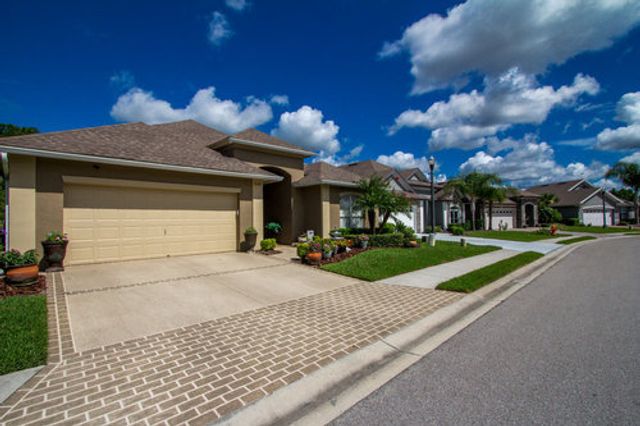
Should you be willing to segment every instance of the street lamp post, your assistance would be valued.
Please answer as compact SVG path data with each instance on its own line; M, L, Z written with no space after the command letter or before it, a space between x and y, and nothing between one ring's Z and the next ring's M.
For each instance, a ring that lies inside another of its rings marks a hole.
M431 177L431 232L434 243L435 241L435 195L434 182L434 178L435 158L431 155L428 161Z

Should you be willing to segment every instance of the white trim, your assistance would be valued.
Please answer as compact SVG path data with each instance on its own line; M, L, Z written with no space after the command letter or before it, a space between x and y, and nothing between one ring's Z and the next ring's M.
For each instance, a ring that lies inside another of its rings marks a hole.
M580 201L579 205L581 205L590 199L595 195L602 191L601 189L596 189L596 191L591 194L581 201Z
M164 164L133 160L121 159L80 154L66 153L35 149L28 148L14 147L0 145L0 151L8 153L26 155L37 157L88 162L96 162L106 164L162 170L192 173L228 177L244 178L277 182L281 181L283 178L279 176L267 176L255 173L236 172L194 167Z
M307 156L313 156L317 155L313 152L302 149L286 147L259 142L236 138L231 136L228 140L223 140L219 142L215 143L210 146L215 147L220 147L232 144L233 143L246 146L268 150L281 152L298 155Z
M160 189L180 191L205 192L224 193L241 193L241 188L209 186L186 184L179 184L162 182L144 181L120 179L115 179L75 176L65 176L62 177L64 184L87 185L96 186L119 187L151 189Z
M575 185L568 189L568 193L569 192L573 190L577 187L583 183L585 183L585 179L581 179L580 181L575 184ZM591 186L590 183L589 185Z

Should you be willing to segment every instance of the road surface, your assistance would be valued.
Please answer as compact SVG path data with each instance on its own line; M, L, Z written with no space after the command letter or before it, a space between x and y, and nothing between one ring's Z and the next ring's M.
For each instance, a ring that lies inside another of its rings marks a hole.
M334 425L396 425L538 424L640 424L640 237L600 240L578 249L510 298L335 420Z

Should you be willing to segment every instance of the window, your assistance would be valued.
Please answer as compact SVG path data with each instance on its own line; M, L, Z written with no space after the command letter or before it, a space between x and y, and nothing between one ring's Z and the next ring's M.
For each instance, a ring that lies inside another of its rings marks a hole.
M461 219L460 216L460 209L456 206L452 206L450 212L450 223L453 224L459 224Z
M358 197L359 196L351 194L345 194L340 197L340 227L345 228L362 228L364 225L362 212L354 205Z

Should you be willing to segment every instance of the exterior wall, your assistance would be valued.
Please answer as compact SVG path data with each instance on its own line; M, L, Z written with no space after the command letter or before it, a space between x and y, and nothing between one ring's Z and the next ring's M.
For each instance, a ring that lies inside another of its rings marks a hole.
M566 206L564 207L556 207L556 209L561 213L562 217L564 220L572 218L579 218L579 211L578 207L574 206Z
M9 238L8 248L24 251L36 248L40 245L37 240L36 229L36 159L32 157L13 155L9 157L9 173L8 188L9 216L8 220Z
M344 192L344 188L330 187L330 220L329 222L330 230L336 229L340 227L340 194Z
M323 219L322 214L323 213L321 191L320 185L303 188L299 190L301 200L304 205L304 214L303 214L297 210L294 210L295 215L299 215L303 217L302 224L302 228L298 234L312 229L317 236L322 234Z
M222 151L224 155L236 158L249 163L257 167L266 167L270 166L279 168L291 175L292 183L304 177L304 159L302 158L249 150L240 148L229 148Z
M39 243L50 230L63 230L63 221L64 193L63 176L73 176L144 181L225 187L240 188L238 214L238 249L243 238L242 234L247 227L255 226L254 217L254 206L259 209L260 201L254 202L254 193L256 197L260 193L251 180L186 173L164 171L158 170L59 160L37 158L36 163L35 228L35 241Z
M254 180L253 184L252 213L253 219L252 225L258 233L257 236L257 242L261 241L264 237L264 219L263 221L264 211L263 186L261 181Z

